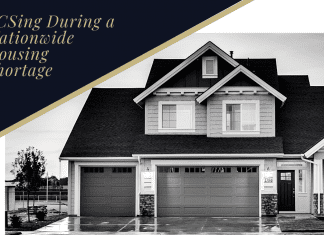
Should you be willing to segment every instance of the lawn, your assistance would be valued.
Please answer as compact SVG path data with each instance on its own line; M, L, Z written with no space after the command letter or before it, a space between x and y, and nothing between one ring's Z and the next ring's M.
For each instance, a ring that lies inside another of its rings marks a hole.
M26 218L23 219L23 223L22 221L21 227L17 228L13 228L9 221L9 227L5 229L7 230L5 231L33 231L40 228L55 222L56 221L63 219L68 216L67 215L66 213L62 214L58 214L54 215L46 216L44 221L40 221L33 216L31 216L30 221L29 223ZM8 219L10 216L12 215L8 215Z

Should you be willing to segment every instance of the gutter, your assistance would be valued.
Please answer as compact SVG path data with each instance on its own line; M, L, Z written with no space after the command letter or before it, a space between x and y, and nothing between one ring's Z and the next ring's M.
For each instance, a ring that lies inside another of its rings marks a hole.
M318 206L318 216L320 213L320 169L318 164L313 161L311 161L307 159L305 159L305 154L301 154L300 156L303 161L316 165L318 170L318 194L317 192L318 196L318 200L317 198L318 204L317 204Z

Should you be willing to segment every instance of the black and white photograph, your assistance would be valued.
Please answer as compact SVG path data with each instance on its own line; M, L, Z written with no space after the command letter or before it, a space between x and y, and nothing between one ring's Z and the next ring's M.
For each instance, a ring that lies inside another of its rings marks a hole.
M14 220L13 215L23 221L37 219L41 224L44 217L58 220L35 231L35 234L55 234L59 232L117 232L165 234L236 233L280 234L284 232L307 232L313 233L324 231L323 210L324 108L324 34L210 33L196 33L176 43L66 103L6 135L6 205L9 223ZM33 164L38 166L36 171L28 172L29 167L34 169Z

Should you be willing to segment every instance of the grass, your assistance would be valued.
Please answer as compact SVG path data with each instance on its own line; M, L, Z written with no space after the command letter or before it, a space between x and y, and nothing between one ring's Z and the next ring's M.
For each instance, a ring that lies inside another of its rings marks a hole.
M18 228L14 228L10 226L10 223L8 228L6 228L6 231L33 231L48 225L62 219L67 217L67 215L66 214L63 214L59 215L46 216L44 221L38 221L37 219L31 220L31 222L25 221L20 225L22 226Z

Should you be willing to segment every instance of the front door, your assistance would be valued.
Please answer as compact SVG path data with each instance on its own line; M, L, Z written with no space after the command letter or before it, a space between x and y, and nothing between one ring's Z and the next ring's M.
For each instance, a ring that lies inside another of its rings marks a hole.
M294 177L295 175L295 171L293 170L282 170L278 171L278 210L281 211L295 211L295 181Z

